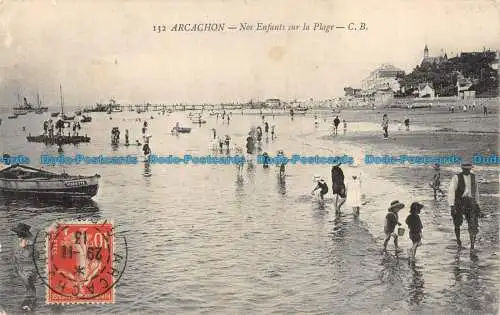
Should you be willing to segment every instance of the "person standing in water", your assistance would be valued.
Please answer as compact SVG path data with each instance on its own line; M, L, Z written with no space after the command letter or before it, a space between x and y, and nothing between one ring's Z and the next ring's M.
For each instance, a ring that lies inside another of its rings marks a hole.
M214 128L212 128L213 136L214 141L216 138L216 129Z
M319 177L320 176L315 176L315 180L314 178L313 181L317 181L317 185L310 194L314 195L315 191L319 189L320 189L320 197L321 201L324 201L324 194L325 196L328 192L328 186L323 178Z
M413 202L410 207L410 215L406 219L406 223L408 227L409 231L409 236L413 244L412 248L410 249L409 262L414 262L416 253L417 247L421 245L422 233L423 226L419 216L421 210L424 206L417 202Z
M266 122L264 124L264 129L266 134L266 138L268 137L269 129L269 124L270 123Z
M398 215L398 211L399 211L405 207L405 205L396 200L392 201L385 219L384 234L385 232L384 248L384 252L388 251L387 250L387 246L391 236L394 238L394 243L396 252L400 252L401 250L398 245L398 235L394 232L396 225L402 225L399 221Z
M284 155L284 151L283 150L279 150L277 153L277 157L278 159L282 159L282 162L279 167L279 177L280 179L284 179L285 175L286 163L285 161L286 159Z
M269 166L269 156L266 151L262 155L263 164L263 168L268 168Z
M275 132L275 126L274 124L271 128L271 139L274 140Z
M448 191L448 202L450 206L452 219L454 224L457 244L460 248L462 245L460 235L460 226L462 225L464 215L468 225L468 230L470 238L471 249L474 249L475 242L478 231L478 219L481 215L479 204L479 190L475 174L471 173L472 165L471 163L465 163L461 165L462 172L453 176Z
M129 132L127 128L125 131L125 145L128 146L129 144Z
M361 179L360 174L356 172L351 176L352 178L350 182L347 187L347 192L348 190L350 202L353 210L353 215L357 217L358 215L359 217L361 202Z
M409 131L410 129L410 119L407 117L406 116L404 122L406 129L406 131Z
M445 196L445 194L440 187L440 166L439 164L435 164L432 166L434 170L433 181L431 184L431 188L433 188L434 196L434 200L437 200L437 194L438 190L441 194L441 198Z
M227 122L229 126L230 121L230 117L231 116L227 115Z
M337 135L338 133L338 127L340 123L340 120L337 115L333 122L334 124L334 134Z
M10 230L16 233L19 240L19 244L14 253L14 263L16 272L21 279L26 290L26 297L22 304L22 310L31 311L36 301L36 293L35 282L37 277L36 268L33 261L38 257L34 257L34 242L32 233L30 231L31 228L28 224L20 223Z
M343 133L346 134L347 130L347 123L344 118L343 123Z
M335 197L335 208L336 214L339 214L342 206L346 201L347 196L346 191L344 180L344 175L342 169L340 168L341 162L339 164L332 166L331 174L332 180L332 192ZM341 198L339 202L339 197Z
M388 139L388 128L389 122L387 114L384 114L382 119L382 123L381 125L384 132L384 138L387 139Z

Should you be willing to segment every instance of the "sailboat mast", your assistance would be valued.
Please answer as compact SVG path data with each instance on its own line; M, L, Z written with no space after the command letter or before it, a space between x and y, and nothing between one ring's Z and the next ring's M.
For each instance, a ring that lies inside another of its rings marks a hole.
M64 114L63 105L63 100L62 91L62 87L60 84L60 94L61 110L61 114Z

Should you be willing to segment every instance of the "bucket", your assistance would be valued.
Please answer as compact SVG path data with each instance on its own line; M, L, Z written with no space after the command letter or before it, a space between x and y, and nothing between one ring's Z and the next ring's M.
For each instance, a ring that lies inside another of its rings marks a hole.
M398 228L398 236L403 236L405 231L405 229L403 228Z

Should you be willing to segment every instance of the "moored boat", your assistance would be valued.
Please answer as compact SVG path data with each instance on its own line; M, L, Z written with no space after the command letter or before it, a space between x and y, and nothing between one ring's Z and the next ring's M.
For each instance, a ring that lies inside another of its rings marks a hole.
M0 171L0 191L7 193L11 193L23 195L32 195L40 197L85 198L91 198L98 193L100 175L87 176L71 175L65 173L59 174L22 165L17 164L6 168Z
M196 120L192 120L192 123L198 124L202 124L206 123L206 120L200 119Z
M72 136L58 135L51 137L50 137L46 135L32 136L30 134L27 138L28 143L29 142L33 142L49 144L55 144L59 145L70 144L86 143L90 142L90 137L84 136Z
M83 115L81 116L82 118L80 120L81 123L91 122L92 121L92 117L90 116Z
M174 130L179 133L189 133L191 132L191 128L183 127L174 127Z

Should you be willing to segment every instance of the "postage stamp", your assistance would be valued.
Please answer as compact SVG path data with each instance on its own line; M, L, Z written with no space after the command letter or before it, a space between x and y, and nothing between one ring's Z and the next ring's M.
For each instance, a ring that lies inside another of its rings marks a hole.
M49 228L46 240L47 248L47 287L47 304L84 303L114 303L115 297L115 283L120 272L114 265L115 240L112 223L105 221L100 223L84 222L58 223Z

